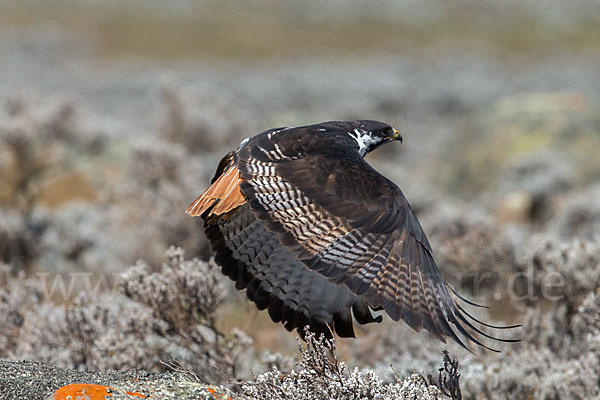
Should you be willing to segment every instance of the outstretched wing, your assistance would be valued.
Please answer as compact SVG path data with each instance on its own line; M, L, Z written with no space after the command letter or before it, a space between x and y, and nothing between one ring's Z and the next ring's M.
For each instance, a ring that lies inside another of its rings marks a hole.
M268 230L277 233L279 240L293 256L334 284L345 285L355 296L362 296L372 308L383 308L393 320L402 319L418 332L423 327L444 342L448 336L468 349L455 331L468 340L489 349L476 336L481 335L492 338L472 324L469 319L479 322L463 310L456 300L455 294L443 279L433 259L430 245L413 211L399 188L372 168L358 153L356 144L347 135L336 132L311 132L302 127L303 131L255 136L237 155L237 167L241 173L241 190L257 218L263 222ZM318 143L325 135L329 135L325 146Z
M331 336L330 326L340 337L354 337L352 315L361 324L375 322L365 300L351 293L349 289L342 285L334 285L317 273L308 269L290 254L287 248L281 245L276 234L266 229L263 222L255 218L248 205L244 204L228 214L221 217L210 216L212 209L207 209L203 215L205 222L205 231L213 249L216 253L215 260L222 268L223 273L235 281L237 290L246 289L247 296L260 310L267 309L273 322L282 322L288 330L296 329L303 336L303 326L310 325L312 331L318 334L322 333L329 337Z

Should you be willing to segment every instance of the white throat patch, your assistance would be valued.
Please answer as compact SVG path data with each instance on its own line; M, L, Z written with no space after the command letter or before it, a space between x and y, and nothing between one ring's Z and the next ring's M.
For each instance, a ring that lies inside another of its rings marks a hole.
M381 139L377 137L373 137L371 132L367 131L362 131L358 129L354 129L351 135L357 142L359 146L359 153L364 157L370 147L375 144L380 143Z

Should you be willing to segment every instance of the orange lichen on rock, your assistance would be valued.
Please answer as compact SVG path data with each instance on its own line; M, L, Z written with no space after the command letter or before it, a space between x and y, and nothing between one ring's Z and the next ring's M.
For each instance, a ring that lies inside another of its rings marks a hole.
M104 385L92 384L73 383L64 386L56 390L50 399L53 400L73 400L77 399L96 400L104 400L111 397L113 393L117 393L119 390L109 386ZM149 398L146 396L136 392L124 391L127 395L145 398Z
M207 391L217 400L232 400L232 398L223 394L219 392L212 388L207 388Z
M234 166L230 165L214 182L207 190L203 193L186 209L186 213L192 216L198 216L202 214L212 206L215 205L210 212L209 216L217 215L221 215L233 210L247 201L240 189L240 184L243 179L240 175L240 171Z

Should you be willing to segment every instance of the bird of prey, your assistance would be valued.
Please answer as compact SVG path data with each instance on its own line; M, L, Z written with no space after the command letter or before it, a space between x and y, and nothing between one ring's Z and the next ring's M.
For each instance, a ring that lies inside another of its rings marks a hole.
M363 156L385 143L403 140L398 131L383 122L361 120L357 121L334 121L299 127L285 127L268 130L244 141L220 161L210 187L187 208L186 213L204 219L205 231L223 273L233 280L238 290L246 290L247 297L261 310L266 309L274 322L282 322L288 330L297 329L300 335L307 324L311 331L331 337L332 330L340 337L354 337L353 319L362 324L382 321L374 311L383 310L394 320L403 320L417 332L424 328L443 342L449 337L470 350L463 340L491 349L483 344L479 335L502 341L514 340L496 339L474 326L473 321L492 328L502 328L480 322L466 312L457 301L460 297L444 280L434 261L430 244L407 200L398 186L380 174L364 160Z

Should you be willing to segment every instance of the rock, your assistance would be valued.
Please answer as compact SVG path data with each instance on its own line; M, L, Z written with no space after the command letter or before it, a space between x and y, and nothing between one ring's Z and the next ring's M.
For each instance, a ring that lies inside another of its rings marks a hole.
M140 370L120 371L111 370L94 372L70 370L30 361L12 361L0 360L0 398L4 400L21 399L38 400L61 400L83 398L92 400L110 398L114 400L125 399L177 399L181 400L192 399L231 399L234 394L224 387L207 385L192 381L189 375L174 372L152 373Z

